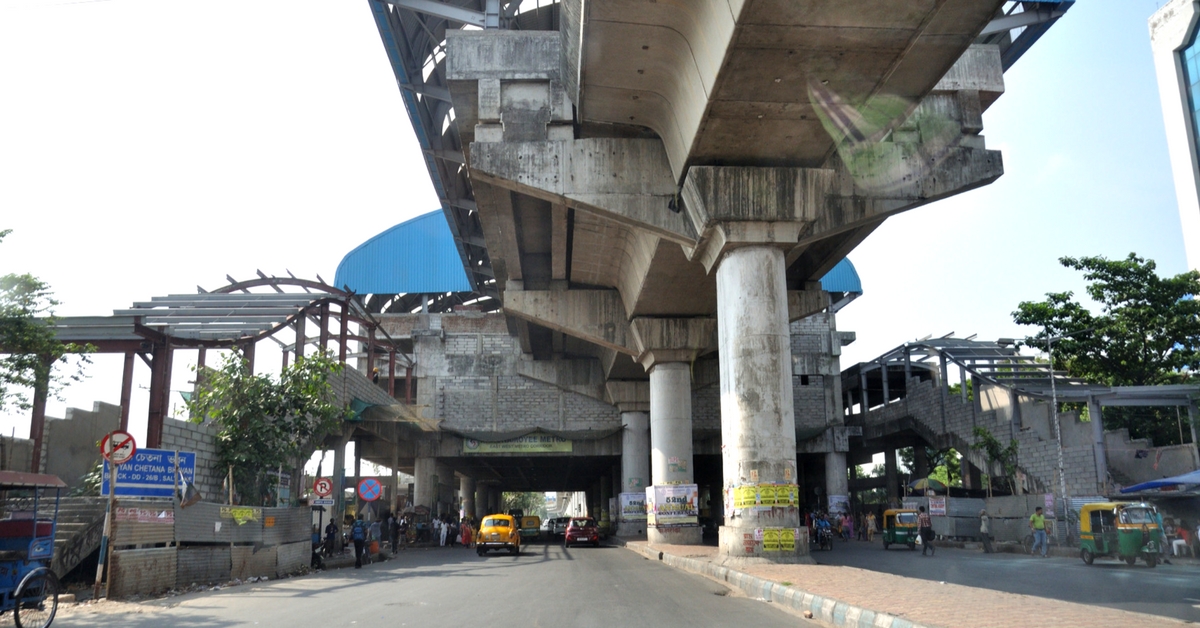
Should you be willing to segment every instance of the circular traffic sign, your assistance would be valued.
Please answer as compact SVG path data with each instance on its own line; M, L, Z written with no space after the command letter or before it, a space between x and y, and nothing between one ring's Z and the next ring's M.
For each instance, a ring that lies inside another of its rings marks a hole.
M359 497L365 501L371 502L379 499L382 493L382 485L376 478L365 478L358 483L357 490Z
M110 433L102 439L100 447L102 457L115 465L119 465L132 459L137 449L133 436L127 432L118 430Z
M314 482L313 491L318 497L327 497L332 493L333 487L333 483L331 479L327 478L319 478Z

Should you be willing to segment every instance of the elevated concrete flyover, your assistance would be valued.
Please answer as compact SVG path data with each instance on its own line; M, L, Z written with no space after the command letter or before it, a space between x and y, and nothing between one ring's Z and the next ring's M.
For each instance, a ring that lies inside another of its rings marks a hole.
M983 143L981 114L1004 92L1003 73L1018 41L994 21L1023 12L1001 0L865 0L852 3L702 0L686 3L564 0L544 11L518 13L516 3L495 0L449 5L421 0L371 0L376 20L448 217L459 231L465 267L501 302L524 352L536 362L598 361L608 382L648 381L653 486L693 483L694 468L671 461L693 460L693 365L718 359L723 494L799 483L798 451L823 454L828 495L847 494L841 394L828 360L795 360L790 324L832 311L818 281L889 216L992 182L1003 173L1001 156ZM721 549L726 559L804 560L803 553L765 556L754 529L800 527L798 502L767 506L724 499ZM827 401L798 418L795 388L810 375L828 379ZM836 357L841 342L830 317L823 322L825 356ZM822 431L823 450L797 444L797 434L810 428ZM657 540L697 542L674 530Z

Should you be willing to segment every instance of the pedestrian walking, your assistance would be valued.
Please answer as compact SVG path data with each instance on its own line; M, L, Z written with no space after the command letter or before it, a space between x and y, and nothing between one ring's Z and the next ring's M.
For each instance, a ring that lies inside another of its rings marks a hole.
M867 541L872 543L877 527L877 520L873 512L869 512L866 517L865 527L866 529Z
M993 549L991 544L990 523L990 517L985 509L979 512L980 524L980 533L983 546L985 553L993 553Z
M336 538L339 531L337 524L331 519L325 528L325 551L327 556L332 556L335 549Z
M1033 535L1034 541L1030 552L1032 556L1037 551L1040 545L1041 551L1041 557L1046 558L1048 547L1046 529L1046 521L1043 512L1043 508L1039 506L1035 508L1035 513L1029 517L1029 526Z
M439 526L438 529L439 542L440 546L445 547L446 545L446 541L449 530L449 525L445 521L438 519Z
M922 541L922 555L924 556L928 550L930 556L935 555L935 549L932 542L934 538L931 519L924 506L919 506L918 522L918 533Z
M351 528L350 536L355 548L355 568L362 568L364 549L368 534L368 528L361 514L358 514Z

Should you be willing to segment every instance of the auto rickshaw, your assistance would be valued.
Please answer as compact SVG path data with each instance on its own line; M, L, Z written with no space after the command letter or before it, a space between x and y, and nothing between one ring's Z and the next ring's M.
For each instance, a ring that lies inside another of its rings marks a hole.
M537 540L540 535L540 531L541 521L539 517L535 516L523 516L519 518L519 533L523 540Z
M884 550L887 550L891 544L906 544L910 550L915 550L918 534L917 520L918 511L910 509L889 509L884 511L882 537Z
M1162 531L1159 525L1156 508L1148 503L1105 502L1087 504L1082 507L1079 520L1081 549L1080 556L1086 564L1091 565L1096 557L1111 557L1123 560L1130 565L1134 565L1140 556L1151 569L1157 564L1162 542Z

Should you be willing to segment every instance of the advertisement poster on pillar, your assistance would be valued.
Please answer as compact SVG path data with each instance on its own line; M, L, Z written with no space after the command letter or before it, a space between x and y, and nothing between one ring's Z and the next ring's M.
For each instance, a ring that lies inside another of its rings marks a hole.
M694 484L672 485L651 486L646 488L646 508L648 525L659 527L682 526L698 526L698 486Z
M647 520L646 501L646 492L636 492L634 493L619 493L620 509L620 521L631 522L643 522Z

